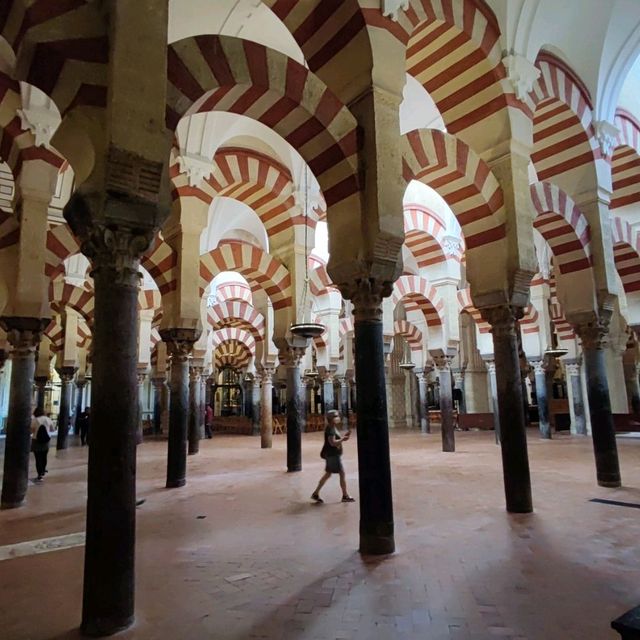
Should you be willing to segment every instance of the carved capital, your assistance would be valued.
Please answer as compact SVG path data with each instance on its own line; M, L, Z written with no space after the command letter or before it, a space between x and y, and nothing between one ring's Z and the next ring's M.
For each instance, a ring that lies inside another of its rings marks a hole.
M280 361L288 367L299 367L302 359L304 356L306 351L306 347L289 346L285 350L281 351L279 355Z
M50 379L46 376L37 376L35 377L34 378L34 384L39 388L44 388Z
M566 376L570 377L574 376L577 377L580 375L580 363L577 361L565 361Z
M600 319L577 324L574 328L581 341L583 349L595 349L600 350L604 348L607 339L609 323L607 318L600 318Z
M494 337L516 337L518 319L523 316L523 308L507 305L499 306L486 308L480 310L482 317L491 325L491 332Z
M382 299L391 295L392 289L392 283L371 278L357 279L353 282L341 288L344 297L351 300L353 304L353 312L355 321L382 322Z
M400 11L403 10L405 11L409 9L409 0L381 0L381 9L384 17L387 17L394 21L398 21Z
M201 333L200 330L187 328L183 329L179 328L165 329L159 331L162 340L166 343L168 356L172 359L172 362L186 362L193 349L195 343L199 338Z
M77 367L69 366L63 366L65 367L55 368L63 384L68 384L72 382L77 370Z
M153 386L156 390L160 390L165 385L167 381L166 377L162 376L162 377L157 376L150 379Z
M532 91L535 83L541 75L540 70L531 62L526 57L519 55L508 55L503 58L502 61L507 73L507 78L513 87L515 95L519 100L524 102L527 98L528 94Z
M496 368L495 361L491 360L486 360L488 361L485 361L486 368L489 375L495 375L496 371Z
M542 360L537 360L530 363L533 368L535 376L536 375L545 375L546 373L546 366L544 361Z
M7 340L12 347L11 358L19 358L34 355L39 344L44 330L51 321L47 319L29 318L19 317L5 317L0 319L0 327L7 333Z
M263 367L261 374L262 384L272 384L273 378L275 372L273 368Z
M613 124L607 121L603 120L595 122L595 127L596 137L600 146L602 153L605 158L610 158L618 144L618 137L620 133L619 129Z
M436 367L438 371L451 371L451 363L453 359L451 356L443 355L438 355L433 357L434 362Z

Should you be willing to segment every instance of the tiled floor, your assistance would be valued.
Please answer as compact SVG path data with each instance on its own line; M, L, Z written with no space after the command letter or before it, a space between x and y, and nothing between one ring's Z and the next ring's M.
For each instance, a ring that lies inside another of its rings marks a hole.
M590 440L567 437L544 443L531 434L530 445L536 514L512 517L504 513L500 458L491 434L457 433L458 453L441 454L438 437L396 432L392 437L397 554L387 559L363 559L357 554L358 504L340 504L337 481L332 479L323 493L326 505L314 505L307 500L321 472L320 435L311 433L304 437L304 472L291 475L284 473L284 438L276 435L273 450L261 451L258 438L227 436L203 442L200 455L189 459L189 483L184 489L164 490L165 442L146 442L139 450L139 495L147 500L138 512L137 625L120 637L150 640L253 639L459 639L600 640L618 637L609 630L610 620L640 602L640 510L587 502L593 496L640 503L640 440L619 440L625 489L597 489ZM0 636L5 640L48 640L78 637L83 554L81 537L69 536L70 548L0 561ZM0 546L83 532L86 449L73 448L58 454L52 450L46 483L30 487L28 507L0 514ZM350 442L344 455L351 491L357 497L355 442Z

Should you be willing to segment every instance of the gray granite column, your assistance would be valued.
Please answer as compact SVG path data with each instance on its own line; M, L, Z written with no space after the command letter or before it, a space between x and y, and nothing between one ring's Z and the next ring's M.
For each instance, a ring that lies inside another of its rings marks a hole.
M57 370L61 380L61 391L59 413L58 417L56 446L57 450L65 450L68 446L68 436L70 424L70 416L72 400L72 391L73 379L76 371L76 367L62 367Z
M324 413L325 415L330 411L335 409L334 388L334 378L332 373L327 372L323 378L322 392Z
M482 310L484 316L490 324L493 337L496 379L500 426L500 438L507 511L514 513L529 513L533 510L525 423L524 419L521 374L517 335L517 320L522 314L522 309L505 305Z
M574 423L572 425L571 432L577 435L587 435L585 411L580 373L580 363L576 360L571 361L565 361L565 365L567 378L567 383L571 390L572 411Z
M153 420L153 428L154 434L159 434L161 430L162 407L163 403L162 395L163 391L162 387L166 384L165 378L156 376L151 379L154 391Z
M339 408L342 418L343 429L347 429L349 422L349 403L348 394L349 392L346 377L340 375L337 379L339 383Z
M549 409L547 393L546 367L544 361L538 360L530 362L534 370L537 406L538 412L540 437L543 439L552 439L551 428L549 417Z
M301 360L306 349L302 347L289 347L285 358L287 378L286 398L287 406L287 414L286 418L287 430L287 472L293 472L302 471L302 457L301 440L303 417L302 412L300 366Z
M455 439L452 388L451 365L451 358L444 356L434 358L438 374L439 384L439 399L441 418L442 448L443 452L455 452Z
M200 430L200 388L201 368L192 364L189 366L189 413L188 436L188 455L196 455L199 451L200 441L201 437Z
M260 435L261 429L261 393L260 378L257 372L252 379L250 391L252 398L252 413L251 417L252 427L252 435L256 436Z
M44 412L45 404L46 386L48 382L48 377L44 376L39 376L35 378L36 394L36 408Z
M486 363L489 380L489 387L491 398L491 403L493 415L494 427L494 432L496 444L500 444L500 412L498 400L498 395L496 373L496 365L494 360L488 360Z
M604 319L600 321L580 324L575 327L578 335L581 339L587 383L587 393L591 420L593 444L596 464L597 481L600 486L613 488L621 486L621 480L617 449L615 429L611 408L608 383L603 348L608 329L608 320Z
M7 333L7 339L12 348L11 355L12 362L9 392L9 403L7 421L1 499L1 509L9 509L19 507L24 504L27 491L31 435L30 429L32 414L32 390L36 364L35 353L43 331L50 322L46 319L5 317L0 320L0 325Z
M425 434L430 433L430 426L427 402L427 378L422 371L418 376L419 409L420 427L421 433Z
M136 435L136 444L139 445L143 443L143 434L144 424L143 420L144 410L143 404L144 384L146 377L146 369L139 369L137 373L138 392L137 396L138 400L138 411Z
M262 387L261 410L261 448L272 448L272 443L273 426L272 411L273 385L273 380L274 370L265 366L262 371Z
M76 389L77 391L76 396L75 421L84 409L84 391L87 383L84 378L76 379ZM78 430L76 426L75 433L78 434ZM43 407L44 405L44 398L43 400ZM44 397L44 391L43 394Z

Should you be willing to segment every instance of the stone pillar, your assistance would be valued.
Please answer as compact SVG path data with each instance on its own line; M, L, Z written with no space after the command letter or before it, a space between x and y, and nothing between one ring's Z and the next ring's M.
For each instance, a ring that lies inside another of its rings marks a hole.
M307 431L307 409L308 405L307 396L307 389L306 382L304 376L300 376L300 381L299 391L300 397L299 396L300 405L300 428L303 433Z
M550 420L547 392L547 387L546 368L543 361L538 360L531 363L534 369L535 384L539 424L540 437L544 439L552 439Z
M257 373L254 376L251 387L252 401L252 413L251 417L252 423L252 435L256 436L261 434L261 394L260 379Z
M48 324L48 320L29 318L5 317L0 320L0 325L7 333L7 339L12 347L11 356L12 360L6 433L1 500L1 508L6 509L21 507L24 503L27 491L31 435L30 430L32 414L32 390L36 364L35 353L41 338L41 333Z
M264 367L262 371L262 387L261 410L261 448L272 448L272 443L273 426L272 413L273 381L274 369Z
M138 392L138 414L136 434L136 445L142 444L143 440L143 405L144 383L146 376L146 371L142 370L138 370L137 374Z
M437 369L439 381L439 398L441 418L442 448L443 452L455 452L455 440L452 387L451 364L451 358L444 356L434 358Z
M167 351L171 359L170 389L171 395L169 417L169 429L166 488L172 488L183 487L186 483L187 447L190 408L189 397L189 367L188 358L199 335L199 331L192 329L184 329L177 328L160 330L160 335L167 344Z
M39 376L34 378L36 389L36 408L40 410L44 411L45 405L46 386L48 382L48 378L45 376Z
M349 419L349 397L348 399L349 392L346 377L341 375L338 379L340 387L340 393L339 408L342 418L343 429L348 429Z
M611 409L608 382L606 372L603 349L607 328L606 322L581 323L575 327L578 335L581 339L587 383L587 392L592 430L592 435L596 466L598 485L605 487L621 487L621 480L614 424Z
M571 428L572 433L579 435L587 435L585 412L580 374L580 366L579 361L565 361L565 367L567 379L567 384L570 396L571 404L571 414L573 422Z
M530 513L533 509L525 424L524 419L521 374L517 335L517 319L522 309L505 305L483 310L483 314L491 326L491 332L493 336L495 369L499 412L500 438L507 511L513 513Z
M161 433L162 428L161 424L163 408L163 397L164 389L166 386L166 379L163 377L153 377L151 380L154 391L154 411L153 416L154 433L157 434Z
M460 391L459 392L460 399L459 403L458 412L462 414L466 413L466 403L465 396L464 379L465 377L463 369L459 369L452 372L454 383L454 388Z
M394 552L395 548L388 417L387 413L382 316L382 298L391 292L371 278L356 281L349 297L354 304L355 362L358 406L357 417L357 435L360 502L360 553L365 554L388 554Z
M287 385L286 393L287 411L286 421L287 427L287 472L293 472L302 471L302 458L301 439L303 417L302 412L300 366L301 359L304 355L305 348L297 347L288 347L286 361Z
M192 364L189 366L189 412L188 435L188 455L196 455L199 451L199 446L201 437L200 432L200 388L201 368Z
M162 404L161 408L160 433L164 434L168 434L169 430L170 412L170 405L171 401L169 381L166 378L161 388L161 400Z
M75 421L84 409L84 391L87 383L85 379L81 378L76 380L76 389L77 391L76 396ZM43 408L44 406L44 391L43 393ZM77 435L78 431L76 426L75 431Z
M70 414L72 398L72 391L73 379L76 371L76 367L63 367L58 370L61 380L61 390L59 416L58 417L56 450L65 450L68 446L68 435L70 423Z
M422 373L418 373L418 379L419 407L420 429L422 434L426 434L430 433L430 426L427 402L427 377Z
M200 440L205 439L206 434L205 429L207 397L207 376L201 368L200 384L199 409L199 420L198 431Z
M325 417L329 410L335 409L334 388L334 379L333 374L327 373L323 378L322 394L323 398L323 407Z
M640 371L640 366L632 362L624 365L625 379L629 407L630 413L637 418L640 414L640 383L639 379Z
M500 412L498 400L498 391L496 373L496 366L495 361L491 360L486 362L487 370L487 374L489 378L489 388L491 399L491 406L493 414L494 428L494 432L496 444L500 444Z

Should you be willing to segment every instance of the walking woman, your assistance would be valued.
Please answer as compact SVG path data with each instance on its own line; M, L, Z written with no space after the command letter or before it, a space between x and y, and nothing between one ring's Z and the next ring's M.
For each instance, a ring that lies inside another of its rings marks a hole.
M36 466L37 474L36 482L41 482L47 472L47 458L49 449L50 433L52 426L52 422L44 413L42 409L36 408L31 423L31 449L34 454Z
M332 410L327 413L328 425L325 430L324 437L324 444L320 456L326 460L325 471L311 497L315 502L320 503L324 502L319 496L320 491L331 475L335 473L339 474L341 490L342 490L342 502L354 502L355 500L349 494L347 490L345 474L341 459L343 451L342 443L348 441L350 437L350 431L346 431L344 435L341 435L338 426L341 422L340 414L337 410Z

